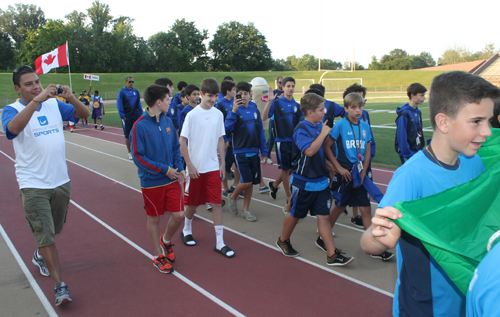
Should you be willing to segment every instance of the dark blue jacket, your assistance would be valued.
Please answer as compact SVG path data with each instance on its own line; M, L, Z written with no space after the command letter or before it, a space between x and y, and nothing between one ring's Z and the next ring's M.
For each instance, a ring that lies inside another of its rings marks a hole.
M423 131L421 111L417 108L415 109L407 103L400 108L397 108L396 112L398 116L396 120L396 124L397 128L395 140L395 149L398 154L406 158L409 158L419 151L423 149L425 145ZM421 144L417 144L417 138L419 138ZM421 136L418 135L420 131Z
M256 107L251 107L239 106L236 113L232 111L228 112L225 122L225 128L227 133L232 133L232 141L233 153L237 154L240 153L256 153L261 152L261 156L268 156L268 151L266 145L266 141L260 113Z
M121 119L128 117L126 116L136 117L142 115L143 113L142 105L140 99L140 95L136 88L129 89L125 86L118 94L117 99L117 108Z

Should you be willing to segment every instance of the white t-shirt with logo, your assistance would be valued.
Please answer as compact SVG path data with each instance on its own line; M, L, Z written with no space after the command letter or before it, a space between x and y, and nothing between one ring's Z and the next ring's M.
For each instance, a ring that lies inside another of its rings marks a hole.
M73 106L54 99L49 99L41 104L38 110L35 111L24 130L17 135L12 134L7 129L8 122L14 118L16 114L23 110L26 106L23 102L19 101L4 107L2 114L2 123L8 139L13 139L13 143L16 157L15 167L17 180L19 184L20 189L25 188L53 189L68 182L69 179L65 155L65 140L63 130L63 121L75 120L74 115L75 110Z
M199 105L187 114L180 135L188 139L188 145L189 157L199 173L205 173L219 170L219 161L217 155L217 149L219 138L225 135L224 121L222 112L213 107L209 110L204 109Z

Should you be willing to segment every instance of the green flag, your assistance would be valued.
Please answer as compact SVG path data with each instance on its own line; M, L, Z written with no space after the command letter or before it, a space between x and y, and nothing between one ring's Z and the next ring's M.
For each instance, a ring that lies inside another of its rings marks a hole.
M487 253L487 245L489 238L500 229L500 161L498 161L475 179L464 184L449 189L441 193L416 200L398 203L394 207L402 212L403 217L395 221L401 229L421 240L426 249L439 264L465 296L469 283L477 266Z
M478 151L478 155L482 158L484 164L487 168L492 165L500 159L500 129L492 128L492 134Z

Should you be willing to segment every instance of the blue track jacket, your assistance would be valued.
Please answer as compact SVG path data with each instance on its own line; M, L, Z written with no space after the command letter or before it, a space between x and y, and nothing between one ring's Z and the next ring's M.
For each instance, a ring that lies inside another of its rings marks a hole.
M163 114L160 115L160 122L157 122L155 116L151 116L147 110L135 123L130 135L130 140L134 163L138 166L138 173L141 183L141 187L148 188L166 185L171 183L177 181L166 176L170 168L177 168L178 173L184 170L180 152L180 146L175 128L170 118Z

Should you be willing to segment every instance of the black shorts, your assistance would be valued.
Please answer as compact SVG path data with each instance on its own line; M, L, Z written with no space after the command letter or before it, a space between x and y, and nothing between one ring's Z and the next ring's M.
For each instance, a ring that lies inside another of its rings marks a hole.
M278 165L279 169L284 170L291 170L292 168L292 142L276 142L276 150L278 161Z
M303 218L307 216L308 211L311 211L311 214L322 215L326 216L330 214L330 210L332 201L331 192L329 187L321 191L307 191L303 189L300 189L292 184L291 187L292 194L291 203L292 204L290 212L291 215L296 218Z
M369 195L366 189L362 186L353 189L353 181L346 182L342 178L340 174L336 174L332 186L332 192L335 199L336 197L336 206L353 206L366 207L370 206L370 200Z
M141 117L139 116L126 116L126 118L125 123L122 119L122 122L124 133L125 138L129 139L130 133L131 131L135 122L136 121Z
M234 154L236 164L240 173L240 182L245 183L260 184L261 173L260 160L260 156L257 154L248 158L245 153Z
M233 146L229 145L225 153L225 167L226 173L229 173L233 164L235 161L235 160L232 147Z

